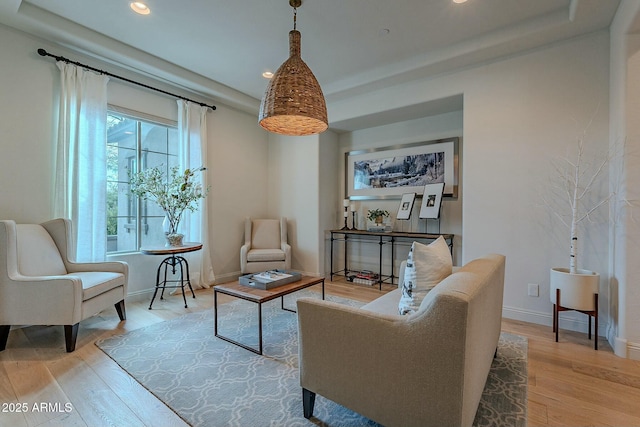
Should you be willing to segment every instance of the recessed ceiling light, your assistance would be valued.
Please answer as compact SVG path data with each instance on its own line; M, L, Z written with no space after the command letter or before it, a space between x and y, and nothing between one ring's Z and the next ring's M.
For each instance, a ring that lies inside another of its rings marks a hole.
M135 12L142 15L146 15L150 14L150 10L148 6L145 3L141 2L131 2L130 5L131 9Z
M461 4L467 2L467 0L453 0L454 3Z
M266 71L262 73L262 75L264 78L271 79L273 77L274 73L270 71Z

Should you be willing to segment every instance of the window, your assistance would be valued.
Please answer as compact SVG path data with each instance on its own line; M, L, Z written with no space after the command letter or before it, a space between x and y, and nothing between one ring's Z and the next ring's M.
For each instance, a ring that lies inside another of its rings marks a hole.
M110 110L107 119L107 227L107 253L138 251L141 246L153 246L164 245L165 240L163 230L164 211L153 202L141 200L129 193L129 174L153 167L162 167L167 175L170 168L179 164L177 125L145 120Z

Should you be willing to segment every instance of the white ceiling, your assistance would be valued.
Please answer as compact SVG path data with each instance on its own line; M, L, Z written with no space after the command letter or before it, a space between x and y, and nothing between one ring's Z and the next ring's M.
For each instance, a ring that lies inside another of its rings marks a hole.
M304 0L297 14L297 27L302 34L302 57L313 71L324 91L330 112L331 102L409 80L436 75L609 27L620 0L470 0L463 4L455 4L450 0ZM267 82L260 74L266 70L275 70L288 57L288 32L293 26L293 10L286 0L146 0L152 12L146 17L131 12L128 0L2 0L0 6L0 22L94 56L177 83L187 89L249 111L256 111ZM443 103L442 110L461 109L461 96L457 104L450 99ZM364 125L365 120L356 120L351 124L344 124L341 129ZM404 110L405 117L421 113ZM426 108L434 110L433 101Z

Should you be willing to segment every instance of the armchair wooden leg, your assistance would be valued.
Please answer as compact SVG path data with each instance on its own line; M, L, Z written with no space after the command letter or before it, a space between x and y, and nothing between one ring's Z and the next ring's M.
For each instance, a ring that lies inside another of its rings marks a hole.
M119 302L115 304L115 308L121 321L122 321L126 320L126 316L125 303L124 299Z
M594 320L595 326L594 324L595 333L594 342L595 350L598 350L598 311L599 313L598 306L598 302L599 304L598 297L599 299L598 293L594 294L594 303L595 309Z
M561 299L561 294L560 289L556 289L556 303L554 306L554 323L555 341L558 342L559 328L559 309L561 302L560 297Z
M74 352L76 343L79 323L77 323L73 325L64 325L66 349L67 352Z
M1 351L5 350L8 339L8 337L11 325L0 325L0 351Z
M315 401L316 393L303 388L303 409L304 417L308 419L313 416L313 412Z

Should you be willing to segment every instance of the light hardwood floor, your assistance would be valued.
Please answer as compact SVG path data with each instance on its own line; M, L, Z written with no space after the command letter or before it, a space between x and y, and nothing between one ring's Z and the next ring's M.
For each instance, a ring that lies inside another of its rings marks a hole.
M109 309L81 323L76 352L65 354L62 326L34 326L11 331L7 348L0 357L0 426L65 426L128 426L187 426L183 421L139 384L93 344L96 339L126 332L179 316L187 312L211 309L213 302L213 290L196 290L196 299L189 299L189 309L184 309L181 296L176 295L154 303L154 310L148 310L148 301L127 304L127 321L119 323L115 309ZM599 339L600 350L596 351L584 334L561 330L559 343L555 343L551 328L504 319L503 330L528 337L528 426L640 426L640 362L617 358L603 339ZM328 293L367 302L382 294L377 288L335 282L326 284ZM228 297L221 297L221 302L229 301Z

